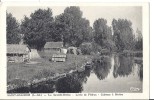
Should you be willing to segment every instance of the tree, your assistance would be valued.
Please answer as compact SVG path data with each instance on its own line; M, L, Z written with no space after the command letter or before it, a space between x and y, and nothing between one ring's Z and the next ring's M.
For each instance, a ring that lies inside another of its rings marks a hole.
M53 21L54 21L52 16L52 12L51 9L48 8L47 10L39 9L37 10L33 13L31 13L30 18L29 18L25 16L24 20L22 22L21 26L21 30L24 35L24 39L25 43L29 45L32 48L41 49L45 44L48 39L49 41L49 37L52 41L53 36L51 35L54 33L53 29L54 31Z
M143 50L143 39L141 31L137 29L136 34L137 34L137 38L135 42L135 49L138 50Z
M55 33L59 33L61 36L65 46L71 46L69 45L73 46L77 46L77 47L83 42L87 41L91 41L91 37L93 36L92 33L92 29L89 24L89 20L88 20L84 18L82 18L82 12L79 7L71 6L72 7L67 7L61 15L57 16L55 20L56 26L58 32Z
M113 31L114 35L113 36L116 46L117 47L119 51L123 51L124 49L128 50L132 50L134 47L134 37L133 32L132 25L131 21L130 21L126 19L119 19L117 20L113 19L112 23Z
M7 38L7 44L18 44L20 41L20 31L19 24L16 19L17 18L13 17L11 13L6 13L7 18L6 22L7 21L6 23L7 25L6 24L7 28L6 26Z
M94 34L95 32L94 37L94 41L98 44L102 46L102 48L111 50L112 48L113 46L114 48L114 44L112 40L112 33L111 26L110 28L107 24L107 20L102 18L99 18L99 19L95 21L93 25L94 29Z
M80 48L82 52L82 54L89 55L90 55L93 50L92 51L93 47L92 49L92 43L82 43L80 46Z

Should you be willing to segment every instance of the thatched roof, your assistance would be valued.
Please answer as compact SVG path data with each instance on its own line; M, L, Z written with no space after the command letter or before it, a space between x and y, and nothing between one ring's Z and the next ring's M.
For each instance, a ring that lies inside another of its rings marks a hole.
M63 42L47 42L44 47L45 48L62 48L63 46Z
M27 48L30 49L26 46L28 45L24 45L14 44L7 44L7 53L12 53L23 54L27 54Z

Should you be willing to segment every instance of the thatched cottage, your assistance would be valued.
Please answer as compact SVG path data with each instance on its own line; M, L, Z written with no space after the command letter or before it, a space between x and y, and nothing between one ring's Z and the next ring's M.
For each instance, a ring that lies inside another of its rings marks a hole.
M63 42L47 42L44 47L44 51L47 52L60 53L61 52L61 48L63 48Z
M66 61L66 54L63 47L63 42L47 42L44 47L44 52L52 57L50 59L55 62L62 61Z
M30 60L30 50L28 46L27 45L17 44L7 44L7 61L10 62L26 62Z

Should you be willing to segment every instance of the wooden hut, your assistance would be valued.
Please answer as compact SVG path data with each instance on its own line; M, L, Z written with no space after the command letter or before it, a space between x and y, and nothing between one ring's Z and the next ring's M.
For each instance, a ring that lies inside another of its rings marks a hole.
M62 62L66 61L66 54L67 53L63 52L63 42L47 42L44 47L44 52L47 54L49 54L47 55L51 57L49 59L54 62Z
M30 60L30 50L27 45L12 44L8 44L7 47L7 61L10 62L20 62L18 63L22 62L26 62Z
M44 47L44 51L46 52L55 53L60 53L61 52L61 48L63 48L63 42L47 42Z

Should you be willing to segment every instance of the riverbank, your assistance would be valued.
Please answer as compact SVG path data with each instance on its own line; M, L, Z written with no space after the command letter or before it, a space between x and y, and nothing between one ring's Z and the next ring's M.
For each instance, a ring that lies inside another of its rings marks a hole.
M54 76L49 77L40 79L36 79L29 84L25 82L27 81L17 79L13 81L21 87L13 88L11 90L10 86L7 87L9 87L7 92L10 93L60 93L79 93L84 92L82 93L89 92L133 92L131 91L130 90L130 86L138 86L141 90L137 92L142 92L143 69L143 64L137 64L133 61L137 58L133 57L126 57L122 55L116 54L117 55L113 54L112 55L108 55L100 56L93 55L93 59L91 64L90 62L91 67L87 67L88 63L86 64L85 69L86 70L80 71L76 70L78 69L72 70L68 73L58 74L54 74ZM120 79L122 83L118 83ZM116 84L113 86L112 82ZM103 86L105 88L99 88ZM109 81L109 80L113 80L114 81ZM95 86L95 87L92 86L96 85ZM126 80L124 81L121 80ZM125 84L123 85L120 84Z
M45 78L58 75L61 74L68 73L72 70L74 70L80 67L87 62L92 60L92 56L88 55L75 55L69 54L68 53L66 62L52 62L48 60L43 58L33 59L28 63L7 63L7 80L8 84L17 84L17 82L13 80L17 80L18 78L18 82L21 78L22 82L24 79L24 82L31 82L35 80L39 80ZM18 83L20 83L19 81Z
M57 78L58 77L65 76L68 72L68 74L73 72L75 71L79 71L77 72L83 71L85 67L84 67L87 62L91 63L92 59L93 61L97 61L99 59L103 60L104 56L106 60L108 58L110 57L103 55L103 57L100 55L79 55L67 54L67 57L66 62L51 62L49 58L39 58L31 59L31 61L27 63L9 63L8 61L7 70L7 79L8 85L13 86L13 85L16 87L25 85L30 84L37 83L48 80L53 80ZM141 57L134 57L134 60L137 62L141 63L143 62ZM123 54L122 54L123 56L125 55ZM128 56L127 53L126 55Z

